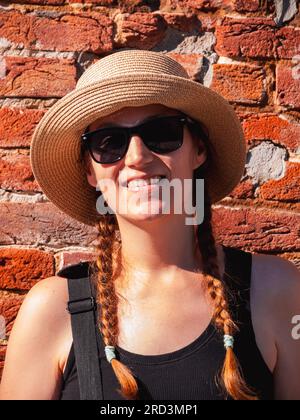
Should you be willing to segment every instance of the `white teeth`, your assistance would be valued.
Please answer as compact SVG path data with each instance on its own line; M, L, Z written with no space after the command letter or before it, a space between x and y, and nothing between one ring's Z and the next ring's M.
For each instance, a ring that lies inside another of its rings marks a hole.
M128 188L133 190L137 190L147 185L152 184L158 184L160 181L162 177L163 176L159 176L149 179L139 179L133 180L128 183Z

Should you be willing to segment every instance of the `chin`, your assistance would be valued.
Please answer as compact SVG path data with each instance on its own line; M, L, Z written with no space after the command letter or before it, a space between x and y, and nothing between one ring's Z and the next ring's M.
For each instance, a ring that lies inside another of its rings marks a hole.
M168 216L168 214L164 214L161 205L158 209L154 209L157 211L152 211L152 212L146 207L148 206L140 206L140 208L132 209L128 209L128 210L127 214L120 214L120 216L129 220L133 222L150 222L156 220L161 219L167 216Z

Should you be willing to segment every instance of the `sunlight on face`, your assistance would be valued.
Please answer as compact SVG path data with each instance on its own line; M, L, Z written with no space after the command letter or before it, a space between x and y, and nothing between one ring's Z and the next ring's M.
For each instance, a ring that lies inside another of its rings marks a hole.
M204 155L197 152L197 144L193 141L189 131L185 125L183 145L175 151L165 154L159 154L148 149L139 135L135 134L131 137L129 147L125 156L117 162L109 164L102 164L95 162L89 154L87 157L90 170L87 174L88 181L92 186L100 188L107 203L117 216L137 221L153 220L153 218L166 217L163 211L168 205L171 214L174 210L174 203L170 194L171 202L166 203L165 197L158 192L160 188L156 185L142 187L138 188L133 185L127 185L127 180L133 178L163 176L169 181L191 179L195 168L199 166L205 159ZM153 104L139 107L127 107L105 117L98 119L89 125L89 131L93 131L99 128L103 128L110 124L129 127L141 124L147 117L177 115L183 114L179 111L160 104ZM116 188L105 188L102 180L108 180L107 186L113 184Z

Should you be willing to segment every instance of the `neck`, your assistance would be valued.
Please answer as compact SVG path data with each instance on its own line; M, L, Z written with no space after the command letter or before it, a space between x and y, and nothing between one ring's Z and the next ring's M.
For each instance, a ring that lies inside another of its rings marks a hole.
M162 217L146 222L133 223L124 219L118 220L122 243L122 263L124 270L123 280L118 283L120 288L124 287L127 291L134 290L135 296L140 297L165 291L173 293L177 293L181 291L191 284L191 277L195 276L195 272L201 271L201 259L195 245L195 225L186 225L182 215L173 215L167 219ZM126 284L123 282L126 277Z

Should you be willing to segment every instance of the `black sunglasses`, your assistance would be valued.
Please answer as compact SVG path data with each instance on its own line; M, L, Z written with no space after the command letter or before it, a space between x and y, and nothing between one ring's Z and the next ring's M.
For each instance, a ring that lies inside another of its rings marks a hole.
M146 146L152 151L159 154L164 154L172 152L180 148L183 144L184 132L184 124L192 121L186 116L178 115L172 116L162 116L154 118L139 125L132 127L119 127L101 128L90 132L86 132L81 136L83 147L89 151L93 159L98 163L104 164L117 162L124 157L128 149L131 136L135 133L139 134Z

